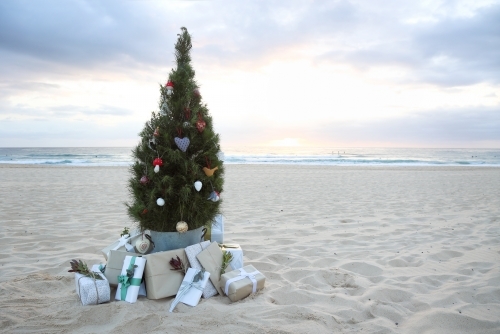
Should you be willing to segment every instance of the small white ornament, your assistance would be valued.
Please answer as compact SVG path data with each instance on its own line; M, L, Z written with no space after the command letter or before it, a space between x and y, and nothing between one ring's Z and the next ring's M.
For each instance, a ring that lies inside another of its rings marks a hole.
M180 233L184 233L188 231L188 225L187 223L183 221L179 221L176 225L176 230Z
M194 184L195 189L199 192L201 190L202 186L202 182L198 181L197 180Z
M157 173L159 172L160 168L159 164L158 166L157 164L154 169L154 172Z
M164 206L165 202L163 198L158 198L157 201L157 205L160 206Z
M190 123L186 121L186 122L183 123L183 127L186 128L190 128L191 126L191 124Z
M212 191L212 193L210 195L207 199L207 200L211 200L211 201L215 202L219 201L220 197L220 194L218 192L214 191Z
M135 246L136 251L142 254L145 254L149 249L151 245L149 240L146 238L141 238L137 240Z

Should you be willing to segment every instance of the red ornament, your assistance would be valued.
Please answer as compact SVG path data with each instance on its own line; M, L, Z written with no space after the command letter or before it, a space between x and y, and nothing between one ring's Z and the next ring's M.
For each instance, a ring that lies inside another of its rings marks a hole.
M196 123L196 127L199 132L202 133L206 126L206 122L203 119L200 113L198 115L198 121Z
M193 94L197 97L200 97L201 96L200 92L198 88L196 88L193 90Z
M166 84L165 86L167 90L167 95L171 95L173 92L174 85L172 81L169 80Z
M147 208L146 210L145 208L142 212L143 215L147 214L148 212Z
M159 128L158 126L155 130L153 135L156 137L159 137L160 133L159 132Z
M163 166L163 162L161 158L155 158L153 161L153 166L161 166L159 167Z
M144 185L148 184L150 180L149 179L148 177L144 175L144 176L141 177L140 182L143 186Z

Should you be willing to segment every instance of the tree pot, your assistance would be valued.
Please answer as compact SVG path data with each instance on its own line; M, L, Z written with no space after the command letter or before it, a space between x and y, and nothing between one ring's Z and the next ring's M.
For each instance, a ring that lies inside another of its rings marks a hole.
M206 231L206 228L203 226L194 230L189 230L185 233L173 232L159 232L150 230L151 238L155 245L152 253L183 248L185 248L191 245L201 242L203 238Z

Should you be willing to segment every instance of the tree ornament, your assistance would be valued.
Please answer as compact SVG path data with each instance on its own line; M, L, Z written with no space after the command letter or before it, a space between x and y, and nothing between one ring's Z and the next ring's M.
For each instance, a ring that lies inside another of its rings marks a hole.
M198 119L196 123L196 127L200 134L201 133L202 133L206 126L206 122L203 119L201 113L198 113Z
M166 101L162 104L160 111L163 115L166 115L169 111L168 105Z
M156 150L156 142L155 138L151 138L153 139L149 139L148 145L150 149L155 150Z
M176 230L180 233L184 233L188 231L188 225L187 223L183 221L178 221L176 225Z
M156 174L157 173L158 173L160 169L161 166L163 166L163 162L161 158L155 158L153 161L153 166L155 166L154 170Z
M213 202L217 202L220 198L220 194L214 190L214 191L211 192L209 198L208 196L207 200L212 200Z
M136 241L135 248L136 252L141 254L145 254L149 252L152 245L151 244L150 240L146 238L140 238Z
M177 146L182 152L186 152L187 149L190 143L190 142L189 138L185 137L184 138L180 138L182 135L182 131L181 129L177 129L178 133L179 136L174 138L174 140Z
M191 127L191 124L187 121L186 120L183 124L183 127L186 128L186 129Z
M144 209L142 212L142 215L146 215L148 213L148 209Z
M198 88L195 88L193 91L193 95L196 97L200 97L201 96L200 92Z
M149 179L146 175L145 175L141 177L140 182L143 186L144 185L148 184L150 180Z
M202 186L202 182L198 181L197 180L194 184L195 189L199 192L201 190Z
M206 167L203 167L203 170L206 175L206 176L210 177L213 176L214 172L219 168L217 166L211 169Z
M157 127L154 132L154 134L153 132L154 137L159 137L160 135L160 131L159 133L160 129L161 128Z
M169 95L170 96L173 92L174 85L172 81L169 80L166 84L165 86L167 90L167 95Z
M163 198L158 198L157 201L157 205L160 206L164 206L165 204L165 202Z

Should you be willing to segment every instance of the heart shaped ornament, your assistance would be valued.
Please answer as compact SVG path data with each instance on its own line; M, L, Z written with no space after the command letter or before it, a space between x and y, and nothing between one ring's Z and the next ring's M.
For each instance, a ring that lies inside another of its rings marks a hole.
M149 250L151 246L151 245L150 241L146 238L142 238L138 239L135 245L135 249L138 253L143 254L147 253Z
M220 151L216 154L217 158L221 161L224 161L225 157L224 152Z
M195 189L199 192L201 190L202 186L202 182L198 181L197 180L194 184Z
M190 143L190 142L189 138L185 137L183 138L175 137L175 139L174 140L179 149L183 152L186 152L187 149Z

